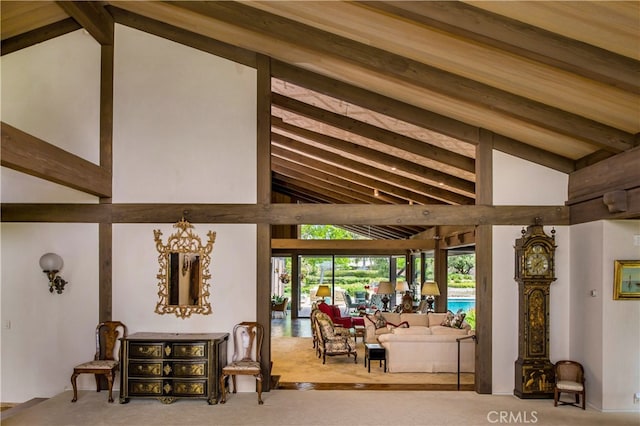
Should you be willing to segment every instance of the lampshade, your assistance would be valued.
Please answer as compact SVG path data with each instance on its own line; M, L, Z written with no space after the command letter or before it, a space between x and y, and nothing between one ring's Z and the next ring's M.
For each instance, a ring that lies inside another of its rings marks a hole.
M40 266L43 271L60 271L63 265L63 261L61 257L54 253L47 253L40 257L39 262Z
M326 297L331 296L331 291L328 285L319 285L316 295L318 297Z
M394 290L393 286L390 282L386 281L383 281L379 283L378 290L377 294L393 294Z
M437 283L436 283L432 281L425 281L422 288L421 293L421 295L428 296L439 296L440 294L439 289Z
M405 281L401 281L396 283L395 291L398 292L406 292L410 290L408 283Z

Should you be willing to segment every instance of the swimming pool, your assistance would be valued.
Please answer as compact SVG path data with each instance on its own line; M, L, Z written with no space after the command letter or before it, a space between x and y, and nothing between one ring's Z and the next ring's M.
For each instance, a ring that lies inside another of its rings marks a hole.
M454 313L461 309L465 312L469 312L470 309L475 309L475 298L448 298L447 303L448 301L448 309Z

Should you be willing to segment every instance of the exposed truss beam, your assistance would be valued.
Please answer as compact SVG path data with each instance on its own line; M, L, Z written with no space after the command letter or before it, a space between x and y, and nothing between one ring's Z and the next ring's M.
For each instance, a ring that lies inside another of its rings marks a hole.
M1 126L2 139L0 164L6 167L100 197L111 197L111 174L103 168L22 131L2 121Z
M569 225L569 208L565 206L492 206L480 205L466 206L368 205L366 209L359 205L335 204L272 204L268 205L252 204L94 204L29 204L1 203L0 208L2 222L108 222L110 217L112 223L173 223L181 217L193 223L268 223L277 225L324 224L414 226L463 225L531 225L538 217L546 225Z
M640 93L640 85L638 63L631 59L539 28L533 27L524 23L482 10L462 2L444 1L429 1L425 2L405 1L380 2L375 1L360 2L367 7L394 14L453 34L498 48L576 74L635 93Z
M565 135L575 137L614 152L621 152L633 146L633 135L598 122L474 81L407 58L296 22L289 19L234 2L170 2L172 6L186 10L248 30L266 37L297 45L326 56L341 59L371 72L403 81L426 90L435 92L471 106L503 115L505 119L515 120Z
M446 202L453 202L447 196L455 192L441 189L436 186L429 185L420 189L415 180L406 178L395 173L389 172L381 168L374 167L310 145L278 134L272 134L272 143L286 149L293 150L308 156L313 157L317 160L328 162L340 167L349 169L368 176L392 183L399 186L418 191L426 195L444 200ZM441 181L437 178L444 174L433 173L426 169L424 175L425 179L436 178L435 182L443 182L443 184L469 194L473 194L475 188L474 184L460 179L448 178Z
M271 101L280 108L352 133L370 139L380 142L391 147L398 148L416 155L426 158L473 173L475 168L473 159L421 141L371 125L355 119L328 111L282 95L274 93Z
M56 3L89 32L94 39L102 45L113 45L114 35L114 20L110 13L106 11L102 2L94 1L57 1Z

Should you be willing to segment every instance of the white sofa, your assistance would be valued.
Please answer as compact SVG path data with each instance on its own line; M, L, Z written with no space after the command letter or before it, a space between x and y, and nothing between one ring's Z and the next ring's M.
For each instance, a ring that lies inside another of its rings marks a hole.
M446 313L413 314L383 313L385 320L389 323L398 325L405 321L409 324L408 328L390 326L377 328L371 320L365 318L366 328L366 342L371 343L379 342L386 349L388 371L392 373L397 372L458 372L458 343L456 339L473 335L474 331L468 326L459 329L440 325L446 317ZM475 372L475 341L471 338L460 341L460 372Z

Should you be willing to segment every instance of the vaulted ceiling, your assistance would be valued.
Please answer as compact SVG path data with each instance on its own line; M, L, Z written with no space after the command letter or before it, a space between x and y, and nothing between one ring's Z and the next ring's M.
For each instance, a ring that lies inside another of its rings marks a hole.
M272 191L278 196L302 203L469 205L476 203L476 149L482 140L490 140L495 149L568 174L636 148L640 129L640 2L456 2L450 1L394 2L265 2L158 2L23 2L1 1L3 55L33 43L83 27L102 44L113 44L112 21L133 26L255 67L255 53L271 57L272 92L271 147ZM426 229L412 226L351 227L354 231L380 238L406 238Z

